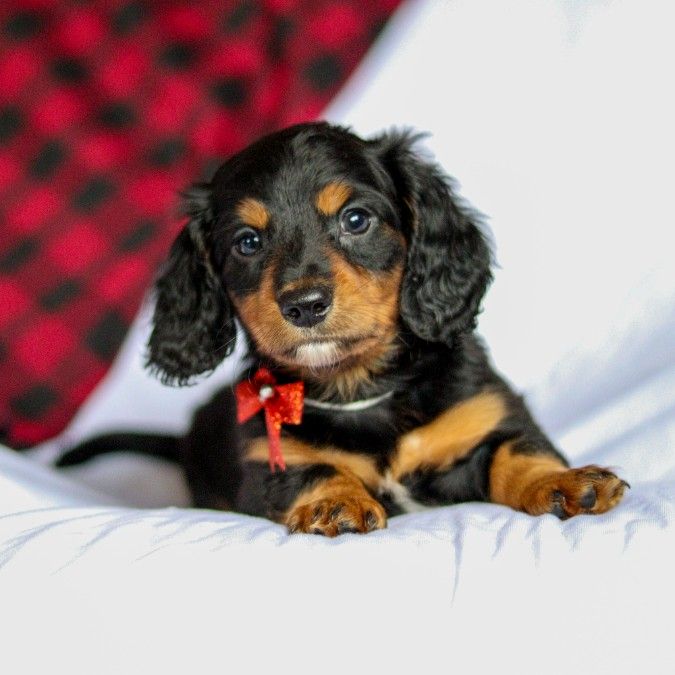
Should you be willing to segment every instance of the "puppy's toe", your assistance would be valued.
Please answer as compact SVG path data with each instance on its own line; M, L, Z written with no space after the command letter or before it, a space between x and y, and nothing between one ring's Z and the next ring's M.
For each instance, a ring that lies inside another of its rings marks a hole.
M331 537L346 533L364 533L386 527L386 513L380 503L368 496L356 497L346 495L342 497L320 499L307 503L299 505L291 510L286 519L286 524L290 533L297 533L301 532L325 535Z
M563 519L583 513L597 514L607 512L621 501L628 483L606 469L592 465L584 467L548 474L536 482L526 493L523 506L525 511L534 515L549 513Z

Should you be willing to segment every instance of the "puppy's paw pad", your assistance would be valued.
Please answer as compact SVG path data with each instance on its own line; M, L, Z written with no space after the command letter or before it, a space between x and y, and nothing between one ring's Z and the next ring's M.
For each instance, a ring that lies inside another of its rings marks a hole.
M290 533L308 533L319 534L332 537L343 533L363 533L386 527L386 514L382 506L375 500L369 497L343 496L345 497L319 499L296 507L289 513L286 522L288 529Z
M536 482L527 493L523 510L534 515L549 513L563 519L583 513L604 513L619 504L629 484L607 469L592 465L547 475Z

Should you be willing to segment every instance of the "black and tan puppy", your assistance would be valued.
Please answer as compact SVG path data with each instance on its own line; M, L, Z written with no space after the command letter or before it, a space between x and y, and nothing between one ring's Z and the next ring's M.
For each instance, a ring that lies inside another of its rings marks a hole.
M288 469L272 472L268 465L268 441L262 413L239 426L233 392L227 388L196 413L190 433L177 444L197 506L237 510L282 522L292 531L331 535L385 528L387 516L428 506L476 500L500 503L533 515L551 513L563 518L582 513L602 513L619 503L627 484L605 468L593 466L571 469L533 421L523 402L491 368L483 348L473 331L481 300L490 280L490 254L476 214L460 204L441 168L417 155L410 133L389 133L365 141L343 128L321 123L295 126L260 140L224 163L210 183L196 186L187 199L190 221L178 238L158 282L153 331L149 343L149 365L168 383L183 385L198 374L213 370L234 348L237 318L249 344L252 365L244 379L265 365L280 383L303 380L307 399L301 424L283 426L281 446Z

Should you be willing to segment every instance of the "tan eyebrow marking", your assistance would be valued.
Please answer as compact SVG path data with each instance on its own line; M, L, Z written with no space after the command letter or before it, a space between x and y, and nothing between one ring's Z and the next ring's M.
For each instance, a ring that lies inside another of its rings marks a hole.
M342 182L333 182L328 184L319 191L316 197L315 204L318 210L323 214L327 216L335 215L345 203L352 193L351 187Z
M240 219L248 225L261 229L267 228L270 218L270 214L261 202L253 198L248 197L241 200L237 205L236 212Z

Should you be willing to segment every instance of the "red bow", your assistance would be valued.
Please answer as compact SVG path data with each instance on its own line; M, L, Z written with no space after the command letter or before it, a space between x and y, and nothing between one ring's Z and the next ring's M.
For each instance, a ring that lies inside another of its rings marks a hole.
M276 380L270 371L265 368L260 368L255 374L252 379L240 382L236 387L237 411L237 421L242 424L264 407L269 447L269 459L270 469L274 472L277 465L282 471L287 468L282 454L280 439L282 423L299 424L302 418L304 391L304 385L301 381L277 386Z

